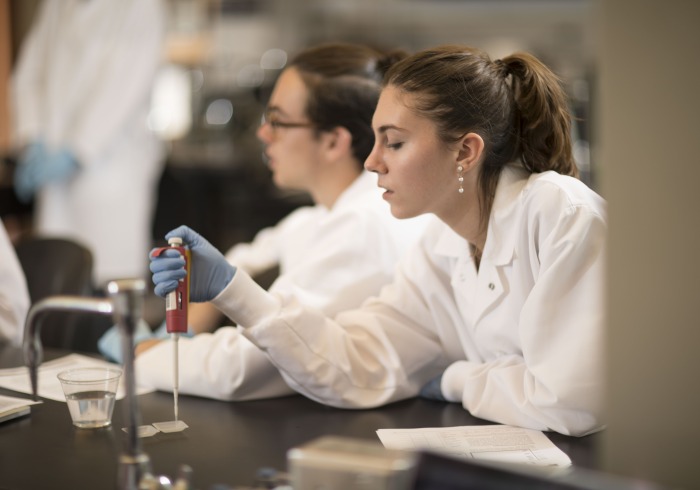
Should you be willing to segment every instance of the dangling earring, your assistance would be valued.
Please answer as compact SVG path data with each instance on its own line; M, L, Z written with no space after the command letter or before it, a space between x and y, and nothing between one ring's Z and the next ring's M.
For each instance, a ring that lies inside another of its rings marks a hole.
M457 169L458 173L458 178L459 186L458 191L460 194L464 193L463 182L464 182L463 171L464 170L462 165L458 165Z

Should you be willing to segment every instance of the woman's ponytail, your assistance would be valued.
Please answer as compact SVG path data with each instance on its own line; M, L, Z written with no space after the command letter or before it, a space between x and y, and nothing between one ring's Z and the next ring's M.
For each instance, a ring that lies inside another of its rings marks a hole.
M557 76L535 57L526 53L516 53L501 60L504 75L510 75L516 111L516 118L515 122L522 163L530 172L541 172L552 169L562 174L578 177L578 171L573 157L571 138L571 117L569 113L566 96Z

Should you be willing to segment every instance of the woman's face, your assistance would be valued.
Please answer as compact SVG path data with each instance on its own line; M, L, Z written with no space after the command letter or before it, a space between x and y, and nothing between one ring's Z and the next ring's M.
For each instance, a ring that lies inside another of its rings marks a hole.
M430 120L417 114L409 108L413 95L402 93L392 85L382 90L373 119L373 128L375 135L375 145L365 164L365 169L378 173L378 185L386 190L383 196L390 203L392 214L398 218L408 218L427 213L433 213L445 221L453 214L460 212L457 167L457 151L451 150L438 136L435 124Z
M293 66L283 71L275 85L268 104L265 119L257 131L257 136L265 145L264 151L269 167L273 173L273 180L278 187L287 189L306 190L313 177L314 169L317 162L319 145L312 126L305 113L307 98L307 89L299 73Z

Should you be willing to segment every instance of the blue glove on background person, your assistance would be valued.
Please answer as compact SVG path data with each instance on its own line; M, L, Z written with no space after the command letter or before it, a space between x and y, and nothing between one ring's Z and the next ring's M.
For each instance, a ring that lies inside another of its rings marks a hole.
M16 168L14 178L15 192L19 200L27 203L37 191L46 184L67 179L75 173L79 168L76 158L69 149L50 150L42 141L30 143L19 157L19 163Z
M118 363L123 363L124 358L121 346L121 334L116 324L106 331L100 338L97 345L100 353L109 360ZM154 334L149 325L145 321L140 320L134 333L134 339L133 346L144 340L152 338Z
M204 238L186 226L181 226L165 235L166 240L177 236L183 239L183 244L189 246L191 258L190 288L190 302L206 302L212 300L229 284L236 272L236 268L227 262L224 256ZM186 274L184 259L177 250L167 250L157 257L152 256L155 249L149 254L150 260L150 269L153 274L152 279L155 286L154 290L156 294L162 297L176 289L179 280L184 278Z
M109 360L121 364L123 363L123 353L121 349L121 336L118 328L115 324L99 338L97 346L100 353ZM133 347L144 340L155 339L161 340L169 338L170 336L166 329L166 323L164 320L159 328L152 332L150 326L143 320L138 323L134 336ZM190 337L194 335L190 332L186 334L181 334L181 337Z
M419 397L440 401L447 401L442 393L441 388L441 383L443 374L441 374L434 378L425 384L421 389L419 393Z

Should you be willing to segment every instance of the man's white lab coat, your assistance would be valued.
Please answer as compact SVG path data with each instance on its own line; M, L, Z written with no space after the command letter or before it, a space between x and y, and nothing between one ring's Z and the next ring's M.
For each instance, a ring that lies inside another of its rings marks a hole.
M85 244L91 249L95 260L95 276L99 283L115 278L143 277L147 271L147 253L152 241L150 228L155 190L163 159L163 147L147 126L151 92L163 53L166 14L161 0L134 0L102 1L62 0L43 2L35 22L22 47L12 81L14 137L17 148L40 139L52 149L67 148L74 154L80 167L79 172L68 181L46 185L38 194L35 211L37 231L41 234L67 237Z
M333 406L353 408L373 407L416 395L423 385L444 371L440 389L448 400L462 403L473 415L500 423L579 436L602 428L601 413L604 312L603 302L606 202L578 180L549 172L530 176L518 168L506 168L499 181L480 267L477 272L466 241L441 222L428 227L420 243L403 257L395 282L360 308L339 314L333 320L318 310L305 308L288 296L266 293L245 275L237 275L213 302L241 326L245 336L265 351L290 385L308 397Z
M255 274L275 264L280 265L280 275L269 289L295 302L319 309L329 315L358 306L392 280L400 254L419 237L428 220L423 218L401 221L391 217L389 205L381 198L382 190L376 186L376 175L364 172L338 199L330 210L320 205L298 209L274 227L261 231L252 243L236 246L226 255L229 262L238 267L237 275ZM264 354L233 327L224 327L211 334L199 334L192 338L179 340L179 386L182 393L222 399L239 400L271 397L293 393ZM135 361L138 384L170 391L173 386L172 362L173 348L171 341L165 341L139 355Z
M8 341L14 345L20 345L23 339L24 325L27 313L30 306L30 299L27 287L25 276L12 244L1 221L0 222L0 342Z

